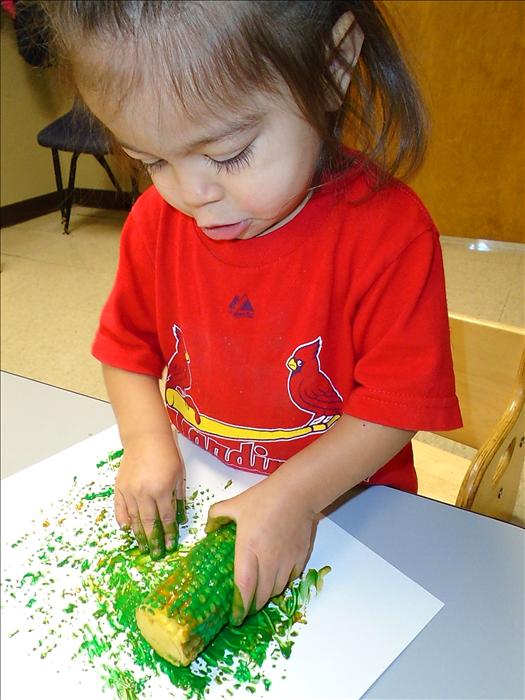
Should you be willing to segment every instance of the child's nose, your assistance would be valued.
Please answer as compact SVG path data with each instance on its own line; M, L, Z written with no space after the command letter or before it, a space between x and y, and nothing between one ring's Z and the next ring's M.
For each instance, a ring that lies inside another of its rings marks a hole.
M222 187L215 182L213 178L205 174L195 173L182 175L178 177L179 182L180 194L184 206L190 208L197 208L213 202L219 201L223 197Z

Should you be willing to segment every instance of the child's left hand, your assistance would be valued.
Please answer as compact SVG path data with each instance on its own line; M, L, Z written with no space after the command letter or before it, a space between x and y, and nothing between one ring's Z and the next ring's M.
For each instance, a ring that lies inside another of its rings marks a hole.
M283 490L281 484L275 484L271 476L237 496L213 505L209 510L206 532L212 531L229 521L235 521L237 528L235 556L235 588L231 621L235 624L241 624L247 614L257 611L272 597L281 593L289 582L301 574L308 559L314 539L317 516L302 500Z

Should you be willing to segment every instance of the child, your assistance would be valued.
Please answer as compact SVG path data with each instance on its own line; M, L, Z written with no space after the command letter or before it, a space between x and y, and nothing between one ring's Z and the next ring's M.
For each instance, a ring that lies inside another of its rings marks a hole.
M176 539L175 497L184 498L184 469L171 427L231 466L269 476L239 495L211 506L208 530L232 519L237 522L234 622L261 606L303 570L310 550L318 514L346 491L363 481L417 491L410 439L417 430L455 429L461 422L454 386L441 255L437 231L419 199L391 175L404 163L417 165L423 149L424 119L415 88L379 10L372 2L175 2L94 2L76 0L43 3L56 36L56 50L87 107L110 131L125 153L144 164L154 184L138 200L124 225L117 279L102 314L92 353L100 360L125 451L115 486L116 518L122 527L131 526L140 544L159 557ZM342 147L343 125L359 152ZM167 373L163 398L157 384L165 368Z

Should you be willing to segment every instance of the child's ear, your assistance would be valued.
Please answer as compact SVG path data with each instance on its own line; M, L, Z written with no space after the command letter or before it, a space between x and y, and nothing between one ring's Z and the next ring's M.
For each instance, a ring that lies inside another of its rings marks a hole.
M338 51L345 59L347 65L343 65L335 57L330 66L330 70L339 89L341 95L345 95L348 89L351 79L352 72L360 55L364 39L364 34L351 11L346 11L337 21L332 30L332 34L334 45ZM330 101L330 109L337 110L341 105L341 99L333 97Z

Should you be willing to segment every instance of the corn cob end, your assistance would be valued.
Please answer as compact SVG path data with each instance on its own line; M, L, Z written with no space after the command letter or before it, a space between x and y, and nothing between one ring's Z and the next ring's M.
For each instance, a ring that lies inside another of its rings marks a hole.
M136 611L136 620L141 633L153 649L163 658L170 663L177 666L188 666L195 657L195 652L187 654L187 645L190 635L190 631L188 627L179 623L175 619L167 617L161 610L143 607L139 607Z

